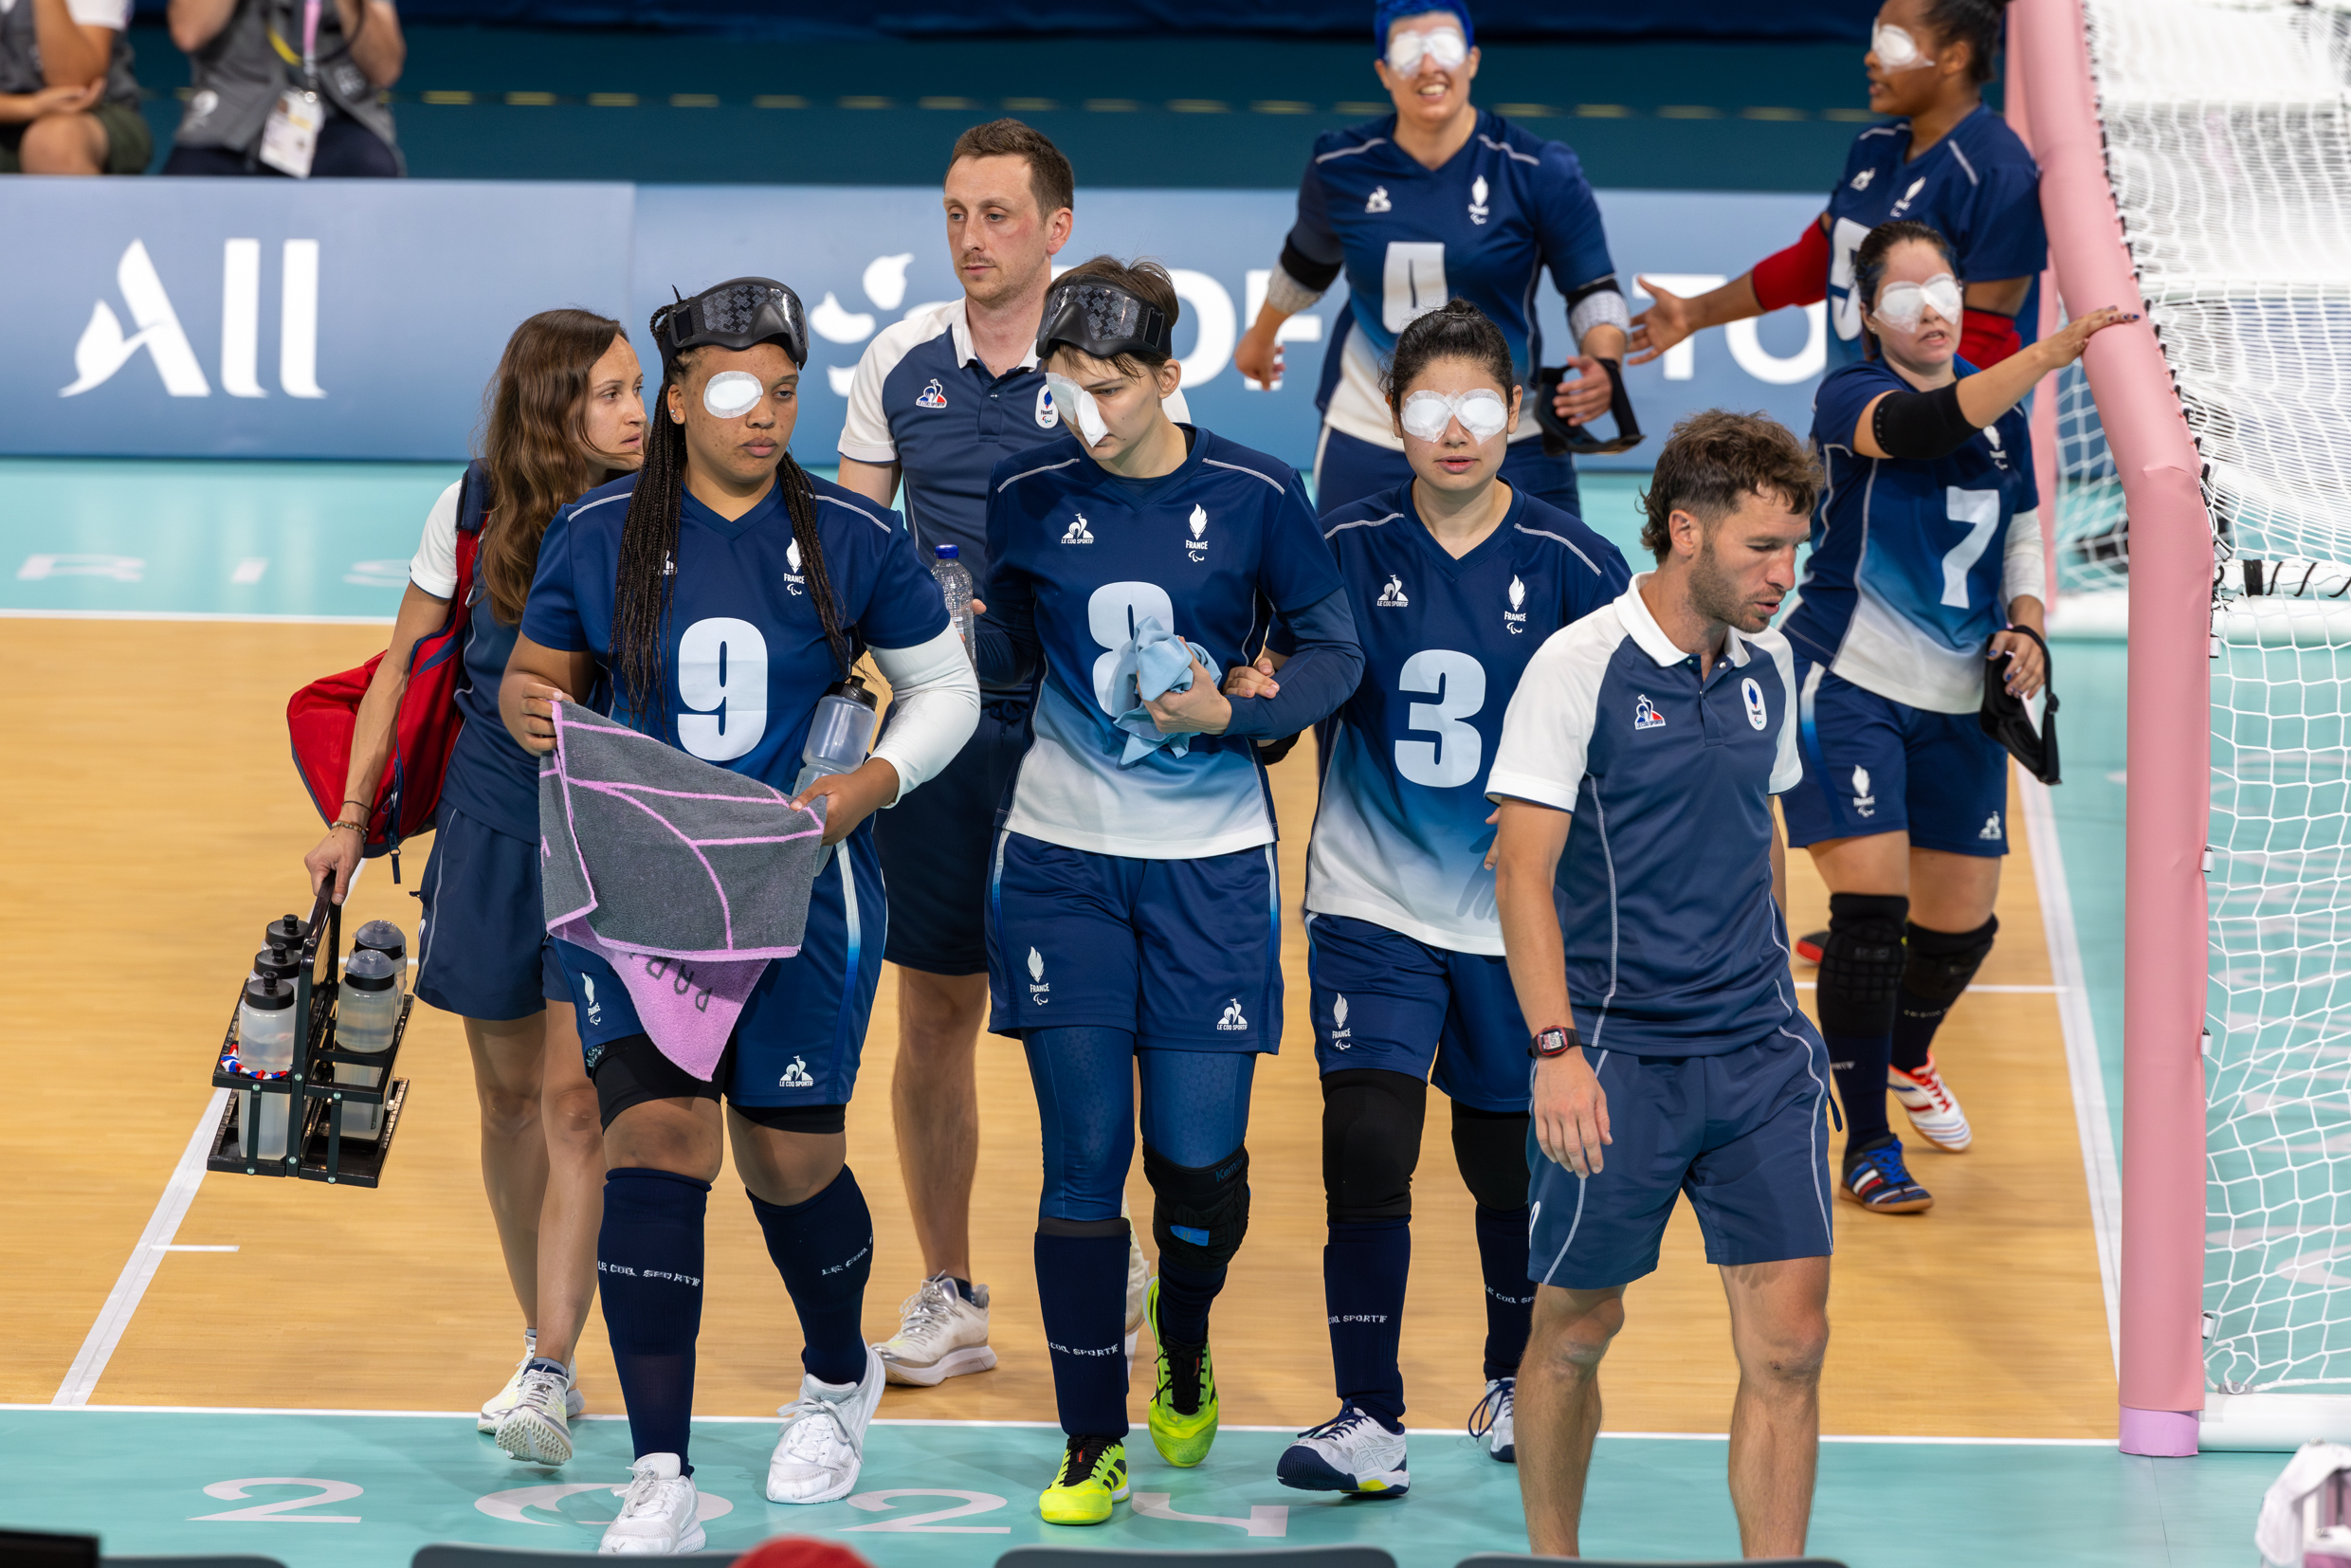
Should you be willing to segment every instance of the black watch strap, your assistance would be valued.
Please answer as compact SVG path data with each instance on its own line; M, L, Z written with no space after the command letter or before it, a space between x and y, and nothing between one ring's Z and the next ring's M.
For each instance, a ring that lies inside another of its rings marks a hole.
M1532 1036L1526 1051L1530 1058L1546 1059L1558 1057L1580 1046L1580 1042L1575 1029L1555 1027L1539 1031Z

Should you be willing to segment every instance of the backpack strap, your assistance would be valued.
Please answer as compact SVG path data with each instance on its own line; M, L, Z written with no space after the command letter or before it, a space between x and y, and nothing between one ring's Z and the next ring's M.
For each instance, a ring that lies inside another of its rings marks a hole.
M476 563L490 500L490 479L486 464L478 459L470 463L461 482L456 535L456 583L452 603L453 611L462 613L469 603L476 577Z

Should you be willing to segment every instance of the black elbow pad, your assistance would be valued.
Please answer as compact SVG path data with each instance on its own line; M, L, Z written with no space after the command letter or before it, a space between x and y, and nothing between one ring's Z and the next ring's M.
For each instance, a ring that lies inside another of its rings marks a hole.
M1958 381L1929 392L1893 392L1877 401L1871 414L1871 432L1880 447L1893 458L1931 461L1951 454L1968 442L1978 428L1968 422L1959 408Z
M1325 290L1336 281L1342 269L1342 261L1321 262L1308 256L1297 246L1294 238L1287 238L1285 243L1280 259L1282 270L1305 288L1319 292Z

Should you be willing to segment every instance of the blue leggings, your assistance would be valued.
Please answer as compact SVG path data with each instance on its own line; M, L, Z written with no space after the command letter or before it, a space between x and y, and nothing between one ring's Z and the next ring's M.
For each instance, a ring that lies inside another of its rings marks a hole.
M1141 1081L1140 1119L1143 1140L1176 1166L1210 1167L1243 1146L1256 1058L1253 1052L1137 1048L1132 1031L1089 1027L1037 1030L1026 1036L1025 1048L1043 1125L1044 1180L1039 1218L1083 1221L1117 1220L1134 1155L1136 1077Z

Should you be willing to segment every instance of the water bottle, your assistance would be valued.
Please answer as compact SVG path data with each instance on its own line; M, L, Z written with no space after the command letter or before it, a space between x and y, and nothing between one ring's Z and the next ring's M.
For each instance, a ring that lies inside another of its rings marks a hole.
M340 1050L372 1054L389 1049L403 999L393 960L380 949L362 948L355 952L345 969L337 1005L336 1040ZM380 1130L382 1106L346 1101L341 1107L341 1130L345 1137L375 1138ZM374 1087L382 1082L383 1068L337 1062L334 1080L339 1084Z
M975 588L971 573L958 559L958 548L952 543L935 546L935 560L930 569L939 585L945 606L954 629L964 643L968 657L975 658L972 603Z
M250 979L268 977L280 981L290 989L298 978L300 968L299 955L286 949L273 945L264 947L255 955Z
M848 773L864 763L877 724L877 701L855 675L831 686L817 705L803 750L804 765L791 793L796 798L820 775Z
M309 931L308 924L291 912L269 924L264 933L264 944L282 948L298 953L308 937Z
M296 1059L296 1021L293 988L270 976L248 981L239 1011L238 1062L243 1071L255 1075L289 1072ZM267 1161L285 1158L291 1095L246 1091L241 1115L245 1157Z
M409 977L404 934L396 924L388 921L374 920L362 924L355 935L354 957L363 950L380 952L392 962L396 992L405 993Z

